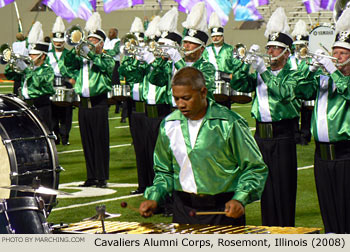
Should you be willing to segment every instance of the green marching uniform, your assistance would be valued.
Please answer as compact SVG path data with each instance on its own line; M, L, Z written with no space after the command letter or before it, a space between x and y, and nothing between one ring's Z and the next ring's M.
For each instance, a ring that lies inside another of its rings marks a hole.
M299 122L297 123L296 128L296 142L305 145L309 142L311 141L311 122L312 110L310 106L306 106L305 103L307 101L301 101L300 116L300 131L299 128ZM293 55L289 57L289 63L293 69L298 69L299 74L302 76L307 76L309 72L309 66L307 63L308 59L301 59L303 60L298 59L295 55Z
M59 144L61 139L63 145L68 144L69 142L69 133L71 129L72 123L72 115L73 107L72 105L68 106L58 106L52 103L52 128L54 132L57 137L56 144ZM69 83L70 76L64 64L64 56L68 53L68 49L64 48L59 58L54 48L48 52L48 56L47 58L48 62L53 68L55 74L55 78L53 84L55 88L59 87L64 88L72 88L72 84Z
M195 145L192 149L189 133L188 120L178 109L169 115L162 121L154 155L154 162L155 178L152 186L147 188L144 194L145 198L159 202L165 199L166 195L174 194L176 203L176 197L180 197L187 201L186 197L191 198L186 206L174 205L174 212L179 208L184 208L187 214L192 210L223 211L225 203L232 199L238 200L244 205L259 199L262 191L267 174L267 170L257 146L244 119L234 112L227 110L208 98L208 107L199 130ZM211 224L223 223L223 217L226 224L245 225L245 216L235 219L224 216L213 215ZM187 216L181 216L186 219L185 223L200 223L200 219ZM174 213L174 223L184 221L176 218ZM201 207L196 207L197 203Z
M242 62L234 57L234 50L232 46L225 43L224 42L218 53L213 43L207 46L203 53L203 58L208 61L214 65L216 71L215 78L216 81L221 81L230 82L230 74L236 71L242 64ZM230 110L230 100L220 104L227 106Z
M145 89L145 85L147 85L147 76L150 66L132 57L123 56L124 57L119 68L119 73L121 77L125 77L126 82L130 87L130 91L131 99L127 100L128 106L128 111L130 130L131 135L133 140L133 144L135 151L138 176L138 188L134 193L142 193L149 182L150 176L148 175L151 168L149 166L150 162L147 150L147 137L145 133L145 128L147 127L146 116L146 107L144 95Z
M118 38L114 38L114 39L106 41L105 44L104 48L107 54L114 58L115 64L115 66L113 70L112 80L112 84L114 85L116 84L120 84L120 81L118 69L120 65L120 39Z
M344 76L338 69L330 75L318 72L314 73L310 72L306 79L300 80L295 90L296 96L303 99L316 99L314 110L312 115L311 130L316 142L315 159L314 169L317 192L323 221L326 233L350 233L350 189L348 185L350 178L350 124L348 118L350 118L350 91L349 86L350 80L350 76Z
M252 117L256 119L256 127L255 138L269 169L269 174L261 200L262 224L270 226L294 226L297 180L297 163L296 146L294 136L294 126L299 115L300 104L299 100L295 99L294 90L296 83L296 79L299 75L297 71L291 69L290 64L286 64L280 71L272 72L269 68L260 75L256 72L251 74L249 72L249 64L244 63L240 69L234 73L231 82L232 88L238 91L245 92L251 92L255 91L251 113Z
M79 113L78 115L80 132L86 161L87 175L87 182L86 186L93 184L104 186L105 181L109 179L109 133L108 114L107 93L111 88L111 78L114 65L114 59L104 53L100 54L96 54L91 51L87 54L90 60L77 56L74 48L67 53L64 59L64 64L69 72L75 75L76 82L74 87L75 91L80 97Z
M50 96L55 93L53 86L54 76L54 72L51 66L44 62L41 66L36 67L32 70L27 67L21 74L21 95L23 96L24 100L29 106L34 105L38 110L40 117L45 123L47 127L51 130L51 107ZM5 75L9 80L13 80L14 78L18 78L19 73L15 73L9 64L5 67Z

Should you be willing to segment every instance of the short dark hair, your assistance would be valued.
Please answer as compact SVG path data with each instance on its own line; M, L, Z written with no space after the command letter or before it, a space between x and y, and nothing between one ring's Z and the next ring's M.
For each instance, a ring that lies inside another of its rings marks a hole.
M172 86L191 86L193 90L199 90L204 87L206 87L205 83L205 79L203 73L199 70L193 67L185 67L176 72L172 79Z

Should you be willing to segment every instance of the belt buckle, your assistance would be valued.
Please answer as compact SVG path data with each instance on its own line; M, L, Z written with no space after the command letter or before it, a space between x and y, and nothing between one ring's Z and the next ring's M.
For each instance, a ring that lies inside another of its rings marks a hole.
M273 138L273 128L271 123L267 123L269 124L258 124L259 130L259 136L262 138Z
M158 111L157 106L149 105L145 108L147 108L147 116L153 118L158 118Z
M320 144L320 150L321 158L324 160L334 160L335 158L335 145L333 144Z

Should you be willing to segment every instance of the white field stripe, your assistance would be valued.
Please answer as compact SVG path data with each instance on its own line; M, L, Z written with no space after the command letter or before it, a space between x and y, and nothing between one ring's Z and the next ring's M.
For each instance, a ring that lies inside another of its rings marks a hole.
M107 202L112 201L118 200L125 199L142 196L144 194L138 194L134 195L128 195L114 198L101 200L97 201L90 202L86 203L72 205L64 207L56 208L52 209L52 213L54 211L58 211L62 210L75 208L92 205L103 203Z
M0 88L12 88L14 86L2 85L1 84Z
M74 150L66 151L58 152L58 154L67 154L72 153L81 152L84 150L80 149L78 150ZM130 144L121 144L123 145L118 145L110 146L110 149L114 148L127 147L132 145Z
M117 126L113 128L119 129L128 128L129 128L129 126ZM73 126L73 128L79 128L79 126Z
M241 106L231 106L231 108L241 108L246 107L250 107L253 105L243 105Z
M108 118L108 120L114 120L121 119L121 117L112 117ZM78 124L78 121L73 121L72 124Z

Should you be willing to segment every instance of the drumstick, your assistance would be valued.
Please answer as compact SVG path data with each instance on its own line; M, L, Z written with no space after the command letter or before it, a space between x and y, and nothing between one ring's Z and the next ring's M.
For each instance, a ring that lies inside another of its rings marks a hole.
M124 208L128 208L136 212L140 212L139 211L138 209L128 205L127 202L123 201L122 203L121 201L121 207Z
M200 212L196 212L195 210L191 210L189 213L190 216L193 217L197 216L198 215L226 215L226 212L222 211L216 211Z

